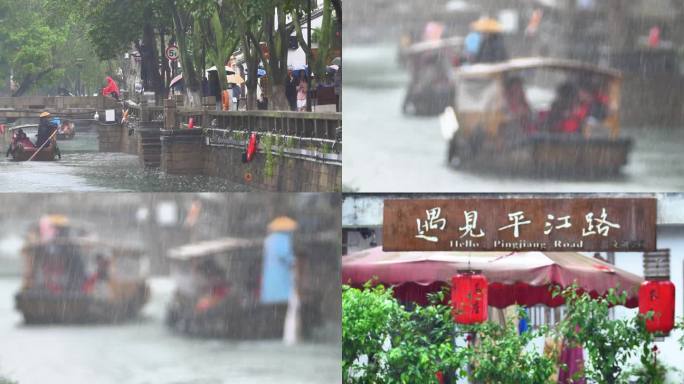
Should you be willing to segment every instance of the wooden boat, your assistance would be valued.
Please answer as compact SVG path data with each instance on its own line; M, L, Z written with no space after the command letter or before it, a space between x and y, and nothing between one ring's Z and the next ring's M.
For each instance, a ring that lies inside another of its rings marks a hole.
M149 289L145 281L146 263L141 250L116 244L104 243L85 231L70 224L64 216L44 216L29 232L22 253L24 261L24 272L22 289L15 296L16 307L23 315L25 322L29 324L62 323L113 323L133 318L141 309L149 297Z
M445 108L453 103L454 97L454 85L451 73L458 61L458 57L463 45L463 39L459 37L453 37L434 41L425 41L416 43L400 49L400 61L406 64L412 77L402 107L403 113L419 116L436 116L443 112Z
M167 311L166 323L173 329L186 334L199 337L216 337L234 339L265 339L282 337L287 304L263 304L259 302L259 286L262 258L261 240L253 240L230 238L225 238L217 240L195 243L182 246L170 250L171 273L177 283L177 289ZM224 289L217 289L217 280L219 285ZM207 283L212 287L208 290ZM214 275L208 277L208 272Z
M453 128L441 128L451 134L447 160L451 166L478 169L491 169L509 172L530 173L546 176L567 175L582 177L591 177L617 174L627 162L632 146L632 139L619 136L620 129L619 116L621 76L619 71L570 60L546 58L521 58L493 64L478 64L460 67L456 72L456 97L453 109L447 110L444 114L455 114ZM549 128L549 124L545 124L544 118L550 114L551 101L558 100L560 89L564 86L584 93L586 99L598 95L594 100L601 100L601 113L595 116L588 113L575 132L569 133ZM528 122L525 127L512 112L510 86L514 81L522 86L522 92L529 109ZM560 84L555 93L552 89Z
M23 130L37 130L38 125L32 124L12 127L10 130L12 132L10 145L7 154L12 156L13 161L27 161L33 157L32 161L55 161L59 154L56 137L53 137L48 144L39 151L35 145L28 137ZM38 154L34 157L33 156L38 150Z

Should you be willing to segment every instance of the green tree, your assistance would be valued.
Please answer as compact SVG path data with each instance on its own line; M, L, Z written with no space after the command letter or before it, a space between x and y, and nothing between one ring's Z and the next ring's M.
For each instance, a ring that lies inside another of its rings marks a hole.
M453 343L454 329L449 307L439 304L423 307L418 306L411 311L407 310L392 297L392 291L381 286L361 290L344 286L343 291L342 345L343 355L343 383L436 383L436 373L440 371L446 374L453 372L462 374L466 355L464 349L455 349Z
M318 36L318 50L316 55L314 55L312 44L314 42L307 42L304 38L300 19L306 16L306 5L303 6L295 12L292 18L299 44L305 52L313 74L319 79L324 78L330 53L336 42L333 35L334 25L333 9L332 0L324 0L322 11L322 26L316 31ZM337 19L341 16L335 15ZM306 0L302 2L306 4Z
M252 110L256 109L256 98L258 77L256 75L258 71L261 58L259 52L261 48L259 43L262 39L263 31L260 25L260 16L251 3L246 3L239 0L225 0L230 3L236 25L236 30L239 40L239 46L240 50L243 55L247 70L246 86L247 90L247 110Z
M83 23L88 24L88 36L95 48L95 52L100 59L107 60L119 58L124 53L135 47L141 56L141 70L144 89L153 91L157 94L157 98L162 98L166 93L166 82L162 78L160 65L165 48L158 45L157 31L164 31L170 17L166 8L161 0L103 0L96 2L86 2L81 10L72 6L73 0L53 0L62 2L62 7L72 14L76 13L76 17Z
M50 19L44 7L44 1L38 0L29 0L18 2L10 0L0 0L0 17L2 21L0 25L0 62L3 78L8 78L11 73L18 87L13 90L12 96L21 96L37 86L55 83L67 63L59 60L59 52L67 48L67 38L70 25Z
M201 37L201 44L206 50L206 55L209 62L215 66L218 72L221 90L227 89L225 63L236 50L240 42L240 36L238 32L238 19L236 15L237 10L232 7L230 1L215 1L193 0L191 4L193 11L193 15L195 19L196 31Z

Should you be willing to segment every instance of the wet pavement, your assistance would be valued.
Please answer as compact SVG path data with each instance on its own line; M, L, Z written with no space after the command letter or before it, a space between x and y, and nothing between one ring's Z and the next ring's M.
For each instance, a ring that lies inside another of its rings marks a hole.
M156 170L145 170L139 163L138 156L121 153L98 153L97 133L93 132L79 132L73 141L60 141L59 145L62 153L62 159L55 162L14 162L4 157L4 152L0 160L0 192L58 192L117 191L150 192L166 191L171 192L199 192L203 191L220 192L248 191L248 187L215 177L166 175Z
M447 142L442 136L438 118L406 117L401 112L401 105L409 79L407 73L398 66L396 44L345 47L345 66L343 96L345 133L343 187L345 191L376 192L667 192L684 190L684 129L659 129L655 127L630 127L628 122L623 122L623 134L633 138L635 144L628 163L619 176L592 180L560 178L550 179L487 173L468 170L455 170L446 164Z
M278 341L240 342L187 338L169 331L163 324L165 306L171 297L173 285L169 279L151 279L151 298L138 321L121 325L87 326L23 326L20 314L14 310L13 296L20 286L19 278L0 277L0 377L5 376L20 383L81 383L94 382L104 384L188 383L197 384L241 383L273 383L290 384L341 383L341 348L339 344L309 344L287 347Z

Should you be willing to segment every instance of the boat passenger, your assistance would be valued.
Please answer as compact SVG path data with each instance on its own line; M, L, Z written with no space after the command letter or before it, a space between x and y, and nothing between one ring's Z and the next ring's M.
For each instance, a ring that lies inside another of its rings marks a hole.
M195 307L196 312L205 312L217 306L228 294L230 290L230 285L226 277L226 270L212 259L207 259L200 264L198 268L199 271L205 279L206 285L202 295L198 300Z
M572 83L567 82L560 85L556 91L556 96L551 106L551 109L545 119L543 126L549 131L555 133L581 133L582 127L587 111L581 107L578 88Z
M580 90L579 94L581 103L581 107L585 110L586 117L596 124L602 121L606 118L608 110L609 96L604 92L605 85L597 79L585 78L580 80Z
M18 129L15 133L12 141L6 153L6 157L11 156L9 155L15 152L20 144L24 148L34 148L34 145L22 129Z
M107 296L109 292L107 285L109 281L109 270L110 262L107 258L100 254L95 257L95 262L97 266L95 271L83 284L82 290L87 293L95 293L96 296Z
M531 117L532 112L530 107L524 90L522 78L515 76L506 79L505 86L505 96L506 102L504 108L508 121L512 124L516 125L518 129L524 133L528 133L534 130Z

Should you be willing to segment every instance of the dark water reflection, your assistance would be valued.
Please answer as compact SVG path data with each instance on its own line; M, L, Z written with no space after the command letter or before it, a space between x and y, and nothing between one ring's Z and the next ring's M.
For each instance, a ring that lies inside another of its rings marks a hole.
M173 192L199 192L203 191L222 192L249 191L248 187L230 182L220 178L201 176L187 176L165 175L156 170L145 170L140 166L137 156L120 153L99 153L96 132L79 132L74 140L60 142L62 160L55 162L13 162L3 156L0 160L0 192L52 192L75 191L123 191L146 192L164 191Z

